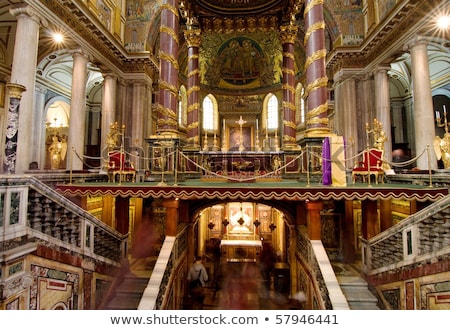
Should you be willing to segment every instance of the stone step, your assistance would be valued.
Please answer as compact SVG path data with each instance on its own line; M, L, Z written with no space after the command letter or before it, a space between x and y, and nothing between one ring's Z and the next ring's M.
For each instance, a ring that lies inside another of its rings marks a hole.
M345 296L352 310L378 310L379 308L377 305L378 299L369 291L367 282L361 277L357 276L337 276L337 279L340 285L341 289Z
M114 297L108 303L105 309L112 310L116 309L119 310L135 310L138 306L142 297L142 295L148 283L149 279L148 277L140 277L135 274L131 272L124 276L123 280L116 289Z

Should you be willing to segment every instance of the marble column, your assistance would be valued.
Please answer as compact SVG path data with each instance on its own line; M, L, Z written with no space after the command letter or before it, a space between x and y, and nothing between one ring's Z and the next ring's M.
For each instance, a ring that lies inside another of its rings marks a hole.
M151 95L151 91L148 86L151 86L151 81L147 78L143 78L132 82L133 89L132 108L132 117L141 119L139 120L131 120L131 125L130 130L126 129L127 135L129 135L131 139L129 146L135 147L137 146L143 148L144 144L146 121L145 122L147 108L148 104L145 102Z
M340 135L344 136L347 147L346 152L346 168L353 168L356 161L355 157L361 147L358 144L357 110L356 83L353 72L347 72L341 71L334 76L338 88L335 93L336 97L335 104L336 117L339 119L337 128Z
M424 170L429 169L437 169L437 160L433 145L435 134L435 123L431 89L430 75L427 48L427 41L418 36L404 47L410 50L412 66L412 79L414 102L414 118L415 140L415 156L423 155L417 161L417 167ZM429 158L427 150L429 150Z
M392 212L392 200L390 199L381 199L380 202L380 231L382 232L388 229L394 225L393 221Z
M115 199L115 212L116 226L116 230L120 233L124 235L129 233L129 226L130 222L129 213L130 197L125 197L117 196Z
M115 122L116 104L117 79L116 75L109 73L103 73L104 80L102 94L102 100L101 133L101 156L104 157L107 155L107 136L110 131L110 126Z
M369 200L363 200L361 203L361 212L362 216L361 231L362 237L367 240L377 235L380 231L380 227L378 219L377 201Z
M390 100L389 87L389 79L388 72L391 66L381 66L376 69L374 73L375 91L375 118L382 124L382 128L385 133L386 140L384 144L384 159L391 161L392 159L392 145L391 122ZM376 141L372 141L373 143Z
M309 239L312 240L321 240L321 218L320 213L323 207L323 203L320 201L310 201L306 203L307 217L307 224Z
M47 131L45 123L46 120L45 115L45 98L48 90L41 86L36 86L35 91L35 99L34 106L36 119L34 125L34 130L31 160L37 162L38 168L43 169L45 165L47 153L48 152L45 144Z
M178 75L179 67L177 59L179 46L178 32L179 28L179 21L178 0L164 0L162 6L160 32L160 44L159 57L160 61L159 94L157 133L167 135L178 134L177 125L178 124L176 111L178 104Z
M68 155L68 170L83 170L83 165L85 150L85 134L86 112L86 95L87 73L88 56L80 49L73 51L73 63L72 86L70 116L67 157Z
M162 204L163 206L166 210L166 236L176 236L177 234L178 219L179 217L178 213L179 203L178 199L165 199L167 200L163 200Z
M191 28L184 32L188 47L188 78L187 101L187 148L200 149L199 139L200 135L199 118L199 107L200 109L199 100L200 83L199 66L199 49L201 41L201 30L197 28ZM225 135L225 132L221 133Z
M345 263L351 263L355 262L358 249L355 245L355 236L354 205L353 200L346 200L342 203L344 203L344 208L345 212L342 221L341 228L343 237L342 242L342 253Z
M304 41L306 52L306 61L305 65L307 86L305 91L307 98L308 109L305 136L320 136L329 134L328 119L327 83L328 83L325 60L326 55L325 40L325 25L323 13L323 0L306 0L304 14L306 31Z
M17 156L17 149L19 133L20 128L19 125L19 114L21 99L24 91L26 90L24 86L17 84L8 83L7 88L9 96L9 109L7 115L7 121L5 145L5 152L3 164L3 173L8 174L16 174ZM24 135L28 132L23 132L22 135Z
M298 27L292 24L281 25L281 31L280 36L283 49L283 82L282 86L283 94L283 121L282 144L284 150L290 150L298 148L296 141L295 104L295 70L294 45L297 37Z
M17 136L17 159L21 159L14 167L14 173L22 173L27 170L32 159L33 145L33 124L35 121L33 108L34 104L34 94L36 77L37 57L39 37L39 29L41 25L45 27L48 25L47 21L39 16L31 7L25 6L19 6L10 8L10 13L17 18L16 39L15 39L13 59L10 82L13 84L23 85L24 89L20 99L20 116L18 119L18 132L26 132ZM40 147L45 148L45 145Z

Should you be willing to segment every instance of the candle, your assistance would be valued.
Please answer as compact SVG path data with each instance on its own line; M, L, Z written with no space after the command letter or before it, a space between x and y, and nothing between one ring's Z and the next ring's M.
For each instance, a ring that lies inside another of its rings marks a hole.
M436 115L436 119L440 119L440 112L439 111L435 111Z
M259 127L258 123L258 119L256 119L256 130L259 130L259 128L258 125Z
M446 107L447 106L443 105L444 114L446 114Z
M225 133L225 119L223 119L223 130Z

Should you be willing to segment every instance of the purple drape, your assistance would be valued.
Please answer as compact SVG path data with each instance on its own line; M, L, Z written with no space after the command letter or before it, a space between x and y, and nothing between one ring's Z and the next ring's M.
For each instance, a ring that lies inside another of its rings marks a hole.
M323 142L322 149L322 181L324 185L331 185L332 181L331 170L331 163L330 159L331 159L330 149L331 149L330 145L330 141L329 137L326 137Z

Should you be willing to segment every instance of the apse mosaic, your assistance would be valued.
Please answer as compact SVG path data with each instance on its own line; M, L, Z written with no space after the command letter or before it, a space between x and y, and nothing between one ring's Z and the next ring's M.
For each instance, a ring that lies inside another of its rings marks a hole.
M282 74L281 67L282 59L280 42L269 33L264 36L256 36L254 39L247 36L233 36L225 39L223 35L217 34L206 36L203 39L201 51L200 64L204 73L202 77L202 83L215 87L235 89L248 88L255 88L272 85L281 81Z

